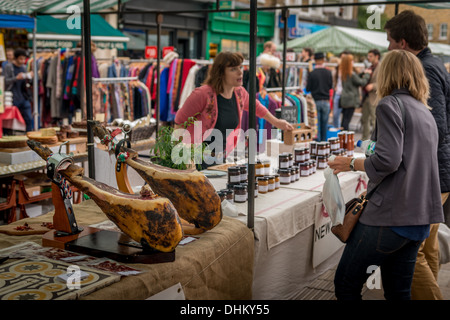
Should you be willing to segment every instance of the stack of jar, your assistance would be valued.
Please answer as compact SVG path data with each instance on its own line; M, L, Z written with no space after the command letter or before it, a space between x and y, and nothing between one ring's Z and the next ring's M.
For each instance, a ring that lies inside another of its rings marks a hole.
M355 146L354 135L355 135L354 131L342 131L338 133L338 137L340 146L340 148L344 150L344 152L348 157L352 157L354 154L354 144Z
M280 176L280 184L285 185L289 184L296 181L300 179L300 169L297 164L296 157L291 153L284 153L279 155L279 160L278 173ZM307 155L303 154L305 157Z
M299 167L300 177L306 177L316 172L317 166L316 156L317 150L317 142L310 142L310 147L294 148L295 158L295 164Z
M219 196L221 196L221 200L226 199L232 202L241 203L248 201L248 170L247 165L239 165L239 166L228 167L228 179L227 188L219 191ZM255 187L255 197L259 196L258 195L258 187L256 182Z

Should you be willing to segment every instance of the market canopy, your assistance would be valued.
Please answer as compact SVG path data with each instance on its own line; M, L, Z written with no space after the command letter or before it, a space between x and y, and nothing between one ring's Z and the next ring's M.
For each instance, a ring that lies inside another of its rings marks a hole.
M72 48L76 47L77 43L81 41L81 29L72 29L68 27L67 19L60 19L45 15L46 16L37 16L36 47L39 48ZM127 49L126 42L130 40L121 32L114 28L99 15L93 14L91 16L91 40L95 43L98 48L105 49L113 49L111 48L123 49ZM29 32L28 36L31 41L33 38L33 34Z
M0 28L20 28L33 29L34 27L34 19L28 16L24 15L12 15L0 14Z
M31 1L27 0L0 0L0 13L28 15L35 13L67 13L67 9L73 5L77 5L82 11L83 5L83 0L35 0ZM101 10L110 8L118 4L118 0L90 0L90 12L97 12ZM130 0L121 0L122 4Z
M334 26L306 36L292 40L287 42L287 48L298 52L307 47L313 48L315 51L330 52L336 55L345 50L349 51L355 54L365 54L372 49L377 49L381 52L387 51L389 43L385 32ZM450 45L438 43L428 43L433 54L440 55L450 56Z

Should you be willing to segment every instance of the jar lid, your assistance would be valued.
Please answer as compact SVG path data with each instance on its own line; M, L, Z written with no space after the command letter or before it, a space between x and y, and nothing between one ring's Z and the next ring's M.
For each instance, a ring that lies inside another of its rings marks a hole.
M290 156L287 154L281 154L280 153L279 158L287 158Z
M268 181L269 179L269 178L265 176L264 177L260 177L256 178L258 179L259 182L259 180L264 181Z
M288 173L289 172L290 174L290 169L279 169L278 172L281 173Z
M235 185L234 188L235 189L245 189L248 187L246 185L238 184L239 185Z
M268 179L275 179L275 176L271 175L272 176L267 176Z
M228 170L229 172L233 172L236 171L234 172L240 171L240 167L229 167Z

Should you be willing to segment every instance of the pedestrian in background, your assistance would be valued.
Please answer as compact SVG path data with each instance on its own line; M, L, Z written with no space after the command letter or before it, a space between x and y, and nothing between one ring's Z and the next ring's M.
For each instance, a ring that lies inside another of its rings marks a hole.
M441 200L443 206L449 195L450 189L450 129L448 125L450 118L450 77L441 60L433 56L428 46L428 33L426 24L423 18L412 11L408 10L400 13L386 23L385 27L389 44L389 50L398 49L409 51L418 57L422 63L430 88L430 95L428 102L437 125L439 135L438 140L438 154ZM412 288L412 300L443 300L437 281L439 270L439 251L438 234L439 224L433 224L431 228L429 237L423 242L418 254Z
M417 253L422 242L429 235L430 224L444 222L439 185L439 172L437 151L438 145L438 132L436 123L427 106L429 86L419 59L413 54L404 50L394 50L385 55L379 67L377 83L377 95L380 100L376 110L376 129L371 137L376 143L375 153L367 158L338 157L328 163L335 174L345 171L365 171L369 179L367 193L373 193L348 240L335 275L335 293L338 300L360 300L362 288L370 274L367 268L379 266L386 300L409 300ZM404 106L403 112L393 94L400 99Z
M340 106L340 98L342 90L342 80L340 64L341 62L341 58L336 58L335 63L337 63L337 66L334 72L333 79L333 127L338 128L340 128L341 120L341 116L342 110Z
M328 122L330 110L330 91L333 87L332 72L324 66L325 58L324 53L318 52L314 54L314 58L316 65L314 70L309 74L307 82L306 90L311 93L316 105L318 120L318 125L319 127L317 141L326 141L327 139Z
M355 108L359 107L361 102L360 95L360 87L366 85L370 78L371 70L366 68L362 77L360 77L354 70L354 58L352 54L343 54L341 60L340 68L342 80L342 88L340 100L340 104L342 109L342 120L341 127L343 127L343 130L349 130L349 125L353 116Z
M32 131L33 127L31 103L32 96L31 89L31 80L33 76L33 72L27 73L25 65L27 58L27 52L23 49L16 49L14 52L14 60L10 63L6 64L4 72L5 80L5 91L11 91L13 95L13 103L19 110L26 124L26 131Z
M375 126L375 119L376 97L376 79L378 71L377 67L381 56L380 52L376 49L371 49L367 55L367 60L372 64L369 68L372 72L369 81L367 85L363 87L362 112L362 116L361 120L363 129L362 140L366 140L370 138L371 133Z

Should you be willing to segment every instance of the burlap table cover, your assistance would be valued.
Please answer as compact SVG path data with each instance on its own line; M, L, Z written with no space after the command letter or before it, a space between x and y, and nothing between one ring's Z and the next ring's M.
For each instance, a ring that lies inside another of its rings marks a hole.
M111 299L132 300L143 300L180 282L187 300L227 299L252 299L253 266L254 256L254 236L244 223L229 217L224 217L216 227L198 236L199 239L188 244L176 246L176 258L174 262L155 264L129 264L135 268L146 271L138 275L123 277L120 281L81 298L82 299L107 300ZM80 226L86 226L96 224L106 220L106 217L92 199L73 206L77 221ZM0 250L27 241L32 241L41 245L42 235L14 236L0 234ZM16 222L14 224L52 222L53 212L38 217L25 219Z

